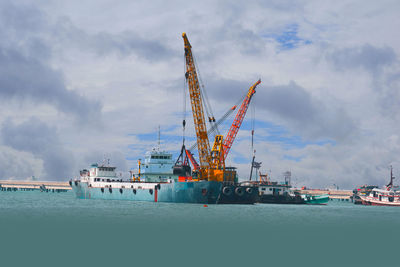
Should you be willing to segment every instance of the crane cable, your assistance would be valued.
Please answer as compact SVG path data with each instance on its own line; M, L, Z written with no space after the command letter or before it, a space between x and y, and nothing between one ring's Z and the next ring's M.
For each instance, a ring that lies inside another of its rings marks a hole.
M243 101L247 95L247 91L235 104L232 108L230 108L216 123L215 122L216 126L213 125L207 133L208 137L209 136L215 132L217 128L217 126L221 125L236 109L237 106L239 106L239 104L243 102ZM197 149L197 142L195 142L190 148L189 150L192 151L196 149ZM233 108L234 107L236 108Z
M253 101L254 102L250 104L251 106L251 149L252 157L250 175L249 179L251 182L253 174L253 170L255 163L255 154L256 150L254 148L254 139L255 121L255 102ZM257 172L256 175L257 177Z
M253 151L254 147L254 139L255 123L255 100L254 98L253 103L250 103L251 107L251 130L252 128L251 133L252 137L251 142L251 147Z
M200 90L201 96L204 101L202 101L210 124L216 128L217 133L220 134L219 131L218 127L215 122L215 118L206 92L204 84L202 80L200 72L200 68L198 67L196 58L195 57L192 52L193 61L197 71L197 75L199 80L200 86Z
M182 123L183 128L182 130L182 134L183 146L185 142L185 135L186 117L186 106L187 90L187 86L186 77L184 74L183 82L183 115L182 113L183 118ZM186 72L186 59L184 55L183 60L184 60L183 65L184 69L184 73Z

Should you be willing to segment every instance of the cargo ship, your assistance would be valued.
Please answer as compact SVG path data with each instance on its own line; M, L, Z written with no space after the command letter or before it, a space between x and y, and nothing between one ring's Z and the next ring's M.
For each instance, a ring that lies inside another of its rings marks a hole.
M194 179L190 176L184 177L174 174L173 170L175 166L171 153L154 149L146 153L144 162L139 161L139 170L137 174L132 173L129 179L125 180L118 176L115 167L104 164L92 164L91 168L80 171L80 177L69 182L77 198L84 199L100 199L164 202L189 203L214 204L253 204L258 193L255 189L237 185L233 183L227 183L215 181L199 180Z

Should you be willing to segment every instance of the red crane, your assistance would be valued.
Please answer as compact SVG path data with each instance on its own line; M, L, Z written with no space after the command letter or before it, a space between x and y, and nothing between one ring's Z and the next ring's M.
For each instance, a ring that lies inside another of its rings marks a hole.
M240 107L232 124L223 144L223 162L224 162L234 141L237 134L239 130L249 106L251 100L256 91L255 90L257 86L257 85L261 83L260 79L250 87L247 94Z

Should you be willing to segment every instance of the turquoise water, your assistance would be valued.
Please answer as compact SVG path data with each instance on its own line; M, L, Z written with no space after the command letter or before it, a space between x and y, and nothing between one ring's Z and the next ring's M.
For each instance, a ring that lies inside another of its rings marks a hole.
M359 206L348 202L331 201L327 206L278 205L261 204L253 205L211 205L156 203L121 201L84 200L76 199L72 193L11 192L0 192L0 261L1 266L87 266L290 266L399 266L400 234L400 208Z

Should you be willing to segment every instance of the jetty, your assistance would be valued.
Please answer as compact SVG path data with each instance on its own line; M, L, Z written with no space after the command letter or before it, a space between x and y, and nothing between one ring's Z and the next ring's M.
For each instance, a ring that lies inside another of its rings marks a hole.
M4 180L0 180L0 191L35 191L37 190L43 192L52 192L57 193L62 192L66 192L72 189L68 182L54 181L36 181Z

